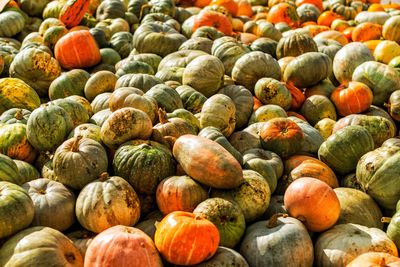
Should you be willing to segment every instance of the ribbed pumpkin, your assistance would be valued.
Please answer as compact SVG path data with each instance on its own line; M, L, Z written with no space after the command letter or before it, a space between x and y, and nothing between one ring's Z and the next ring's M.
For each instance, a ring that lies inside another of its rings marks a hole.
M399 121L400 119L400 112L399 108L400 100L400 90L395 90L390 96L388 103L384 105L388 108L388 111L390 115L394 120ZM1 118L0 121L1 123Z
M232 24L230 20L229 20L227 16L219 12L211 10L202 10L199 14L198 13L194 19L194 21L192 31L196 31L199 27L204 26L211 26L217 29L223 33L228 36L232 34Z
M374 142L370 133L364 127L357 125L351 125L340 130L330 136L321 146L318 151L318 158L325 163L335 171L335 173L342 174L347 174L356 169L358 160L366 153L374 149Z
M250 266L305 266L309 267L313 266L314 257L313 252L313 246L311 238L303 224L297 219L285 216L281 214L276 214L267 221L260 221L253 224L248 227L240 247L240 252L248 262Z
M28 120L27 125L27 137L30 144L35 148L40 151L54 151L65 139L73 128L73 124L72 120L68 114L63 108L53 105L45 104L38 108L33 111Z
M34 208L32 200L24 189L17 185L9 182L4 181L0 181L0 211L2 215L0 218L0 237L2 238L7 237L29 226L33 220L34 212ZM0 257L0 262L5 259L2 257ZM0 250L0 256L4 250L4 249Z
M85 68L90 67L96 65L100 62L101 58L100 51L97 45L95 40L92 36L88 30L79 30L70 32L58 40L56 44L54 49L55 57L59 62L61 66L65 69L74 69Z
M254 92L256 97L264 104L273 104L281 106L283 109L287 110L291 107L292 103L292 97L291 93L282 83L275 79L271 78L262 78L257 81L254 87Z
M360 113L368 109L372 102L373 98L373 94L370 88L364 84L359 82L349 82L348 86L344 85L337 88L333 91L331 95L331 99L335 106L341 116L345 116L356 113Z
M308 52L317 52L318 48L316 43L311 36L307 34L293 33L280 39L277 46L276 53L278 59L286 57L291 56L295 57Z
M95 237L88 247L85 257L85 266L105 266L114 267L131 265L132 266L155 267L159 267L163 266L161 259L153 242L145 233L137 228L119 225L110 228L104 231Z
M156 85L155 85L146 92L145 95L151 97L156 101L159 108L165 109L166 112L172 112L177 109L182 108L183 108L183 104L178 93L177 94L176 90L169 86L165 84L158 84Z
M0 36L5 37L11 37L22 31L25 25L25 19L23 15L19 12L13 10L9 10L1 13L0 14Z
M90 76L90 74L84 70L80 69L74 69L63 74L57 78L50 84L49 91L49 96L50 100L54 100L60 98L64 98L68 96L75 95L84 96L84 88L86 83Z
M67 140L60 146L56 150L53 160L53 168L58 181L75 189L81 189L90 182L98 178L101 173L107 170L108 162L106 151L101 145L101 144L91 139L79 136Z
M180 265L192 265L197 264L212 257L216 253L220 239L218 230L216 226L208 220L188 212L176 211L169 214L158 224L155 236L155 245L162 256L170 263ZM190 247L190 250L186 249Z
M19 172L19 170L15 162L9 157L5 155L1 154L0 155L0 181L6 181L14 184L22 184L23 182L21 183L21 178Z
M55 105L60 107L64 109L67 113L71 119L73 124L73 127L75 127L83 123L84 123L88 122L89 118L89 116L88 112L83 105L79 102L69 99L64 98L66 99L58 99L51 101L46 104L51 105Z
M114 90L118 77L113 73L109 71L103 70L104 71L99 71L92 75L87 81L84 87L84 94L86 98L90 101L94 101L92 100L98 95L105 92L111 92Z
M249 266L247 262L243 256L236 251L232 249L221 246L219 246L217 250L217 251L212 258L199 264L195 265L197 267L203 267L224 266L228 266L247 267Z
M35 160L37 152L27 140L27 129L26 125L19 123L13 124L7 124L0 127L0 152L14 159L27 161L27 162L31 163Z
M41 175L35 167L29 163L25 161L18 160L14 160L14 161L17 166L18 171L19 173L19 177L20 179L18 184L22 184L39 178L41 177Z
M88 10L91 1L83 0L79 1L73 0L69 0L64 4L62 9L61 9L59 14L59 18L67 27L71 28L78 25L81 21Z
M35 212L34 213L34 217L32 222L32 226L46 226L61 231L68 229L75 221L75 196L72 191L71 191L59 182L50 180L45 178L40 178L24 184L22 186L32 199Z
M135 140L123 144L116 152L113 161L113 167L115 174L128 180L138 194L154 194L160 181L165 178L175 174L175 164L170 151L165 146L153 141Z
M386 21L383 25L382 34L384 38L384 39L388 40L395 41L398 43L400 42L400 34L399 30L400 22L400 17L396 16L394 16L390 18L386 20Z
M107 173L102 173L99 179L87 184L80 192L76 202L75 210L79 223L84 227L92 232L99 233L115 225L121 225L132 226L137 223L140 217L140 205L138 196L132 187L127 181L120 177L116 176L109 177Z
M285 110L281 107L277 105L273 104L266 104L268 105L263 105L258 108L254 111L253 112L249 120L248 125L249 125L260 122L266 122L274 118L286 118L287 114Z
M83 267L83 259L78 249L74 245L70 239L60 232L49 227L44 227L39 226L26 229L13 236L5 242L0 250L0 266L44 266L49 265L75 267Z
M173 155L187 174L194 179L208 186L215 188L228 189L237 187L241 183L243 179L241 166L238 162L227 150L217 143L205 138L192 135L185 135L178 138L175 143L173 149ZM214 162L213 166L208 165L210 161ZM194 150L198 152L195 154L189 153Z
M282 22L286 23L289 27L294 28L298 27L300 24L300 19L296 11L295 5L291 5L288 3L281 2L283 3L277 3L276 5L272 6L267 16L267 21L268 21L275 24Z

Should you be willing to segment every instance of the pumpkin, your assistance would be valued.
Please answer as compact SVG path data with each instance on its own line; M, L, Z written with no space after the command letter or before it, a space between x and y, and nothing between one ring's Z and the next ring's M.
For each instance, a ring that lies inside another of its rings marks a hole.
M170 263L181 265L192 265L197 264L212 257L216 253L220 239L218 230L216 226L208 220L188 212L176 211L169 214L158 224L155 236L155 243L156 247L162 256ZM188 246L192 248L191 250L187 250Z
M100 50L95 40L92 36L88 30L79 30L70 32L59 39L56 44L54 48L55 57L59 62L61 66L65 69L75 69L91 67L98 64L101 60Z
M397 42L398 44L400 41L400 33L398 29L399 29L400 21L400 17L398 16L394 16L388 19L387 19L383 25L382 31L382 35L384 39Z
M280 68L278 62L271 56L260 51L253 51L244 55L237 60L233 68L232 73L232 78L236 84L242 85L249 90L253 92L256 82L261 78L265 77L280 80L281 76Z
M251 170L244 170L243 173L244 181L238 188L229 190L217 190L213 189L210 196L214 197L221 198L237 203L243 213L246 223L252 222L256 220L262 216L266 210L270 202L271 192L268 184L264 177L255 171Z
M307 120L311 125L315 125L319 120L326 118L330 118L336 120L337 116L334 104L332 103L330 99L325 96L321 95L312 95L306 99L301 108L300 112Z
M179 48L179 50L198 50L211 54L211 48L213 44L213 41L207 38L203 37L191 37L191 38L184 42Z
M65 235L58 231L49 227L42 227L38 226L26 229L13 236L13 237L7 240L0 251L0 264L3 266L16 266L20 264L23 266L31 265L41 266L51 264L69 266L83 266L83 260L79 251Z
M275 59L276 55L276 50L278 42L270 38L266 37L259 37L251 43L250 47L252 51L261 51L268 54L272 55Z
M256 97L264 104L273 104L281 106L283 109L287 110L291 107L292 103L292 96L290 91L281 83L277 80L272 78L262 78L257 81L254 87L254 92Z
M40 151L54 151L66 138L73 127L73 123L71 118L68 114L63 108L53 105L45 104L38 108L33 111L28 120L27 125L27 137L30 144L36 149Z
M240 252L248 262L250 266L305 266L312 267L314 261L312 240L305 227L299 220L279 214L276 214L267 221L260 221L253 224L248 227L240 247Z
M56 100L48 102L49 105L55 105L60 107L64 109L68 114L72 121L73 125L73 127L75 127L83 123L86 123L89 119L89 115L87 111L83 105L79 102L69 99L56 99Z
M27 129L26 124L16 123L14 124L7 124L0 127L0 152L12 158L26 161L30 163L34 161L36 157L36 152L32 145L28 142L27 137Z
M347 263L347 267L366 266L391 266L395 267L400 265L400 259L397 257L385 252L367 252L360 255L353 260L348 264Z
M25 19L23 15L19 12L13 10L10 10L0 13L0 36L5 37L11 37L17 34L22 31L25 25Z
M267 16L267 21L268 21L275 24L277 23L284 22L289 26L292 28L297 28L300 24L300 19L298 15L294 6L287 3L279 3L273 6L272 6Z
M194 115L189 111L185 109L181 108L182 109L177 109L170 113L167 113L167 117L168 119L173 118L180 118L186 121L195 131L197 133L200 127L200 123L197 117Z
M304 134L304 142L301 149L298 153L309 153L316 154L320 146L323 142L324 140L320 133L312 126L308 123L307 123L305 118L300 115L299 114L300 117L291 115L293 116L287 117L297 123L298 125L302 130Z
M263 37L270 38L275 41L277 42L281 39L282 35L282 33L276 28L273 26L275 25L270 22L269 22L264 19L260 19L260 20L253 21L251 20L246 22L244 25L243 31L247 33L251 33L259 37Z
M214 27L226 35L231 35L232 33L232 25L228 18L223 14L219 12L210 10L203 10L194 18L194 22L192 30L193 32L197 29L202 26L210 26Z
M85 85L84 90L85 97L90 101L94 101L92 100L98 95L105 92L111 92L113 91L117 81L117 76L113 73L109 71L104 70L95 73L88 79Z
M324 139L325 140L331 135L332 135L333 128L336 122L336 121L333 120L329 118L324 118L315 124L314 127L316 129L320 132L321 135Z
M88 10L90 3L90 1L84 1L86 0L78 1L70 0L65 3L60 11L59 15L59 19L68 27L70 28L78 25L81 21Z
M320 235L317 240L314 247L315 251L315 260L318 266L346 266L359 255L368 252L385 252L394 256L398 255L396 246L387 236L382 230L375 228L370 228L356 224L348 223L346 224L340 224L325 232Z
M206 97L209 97L217 92L223 84L223 80L225 71L224 66L220 59L214 56L208 55L204 55L195 58L187 65L183 73L182 80L182 84L190 86L195 89Z
M125 13L127 9L124 3L120 1L116 0L106 0L101 2L96 11L96 18L101 21L102 20L116 18L120 17L124 17Z
M157 84L145 93L145 96L151 97L156 101L158 106L168 112L172 112L177 109L182 108L183 108L183 105L179 95L175 90L167 85L163 84Z
M357 14L362 11L363 7L363 5L362 1L355 0L347 2L348 1L342 0L330 0L329 3L330 10L342 16L347 20L354 19Z
M99 233L115 225L121 225L132 226L138 222L140 215L140 208L138 196L132 187L127 181L120 177L116 176L109 177L107 173L104 173L100 175L99 179L89 183L81 190L77 199L75 210L78 221L84 227L92 232Z
M111 148L115 148L127 141L134 139L148 139L152 132L152 123L148 115L144 112L138 109L128 107L126 108L122 108L112 113L105 121L101 127L101 136L103 143L107 146Z
M321 11L313 4L304 3L296 9L297 12L299 16L301 22L303 26L306 25L310 24L311 25L316 25L317 20L319 16L321 13Z
M19 170L15 162L9 157L5 155L1 154L0 155L0 167L1 165L0 172L0 181L6 181L15 184L22 184L20 181L22 177L19 173Z
M337 222L337 224L353 223L370 227L378 228L379 229L383 229L383 224L381 221L382 213L379 207L373 199L368 195L362 191L351 188L340 187L334 189L335 192L339 200L341 209L340 216Z
M357 25L352 32L352 38L353 42L364 42L370 40L379 40L382 35L382 26L378 24L369 22L364 22Z
M84 96L84 88L86 83L90 77L90 74L84 70L80 69L74 69L67 72L56 78L50 85L48 94L51 101L52 100L68 97L68 96L75 95Z
M108 108L109 109L102 110L96 113L90 118L89 122L99 126L101 127L104 123L111 115L113 112Z
M82 189L85 185L94 180L103 172L107 170L108 162L106 151L99 143L91 139L79 136L66 140L56 151L53 160L53 168L58 181L75 189Z
M400 115L399 106L398 106L400 102L399 100L400 96L400 90L395 90L390 96L388 103L385 105L388 109L388 111L390 115L394 120L399 121L400 119Z
M369 11L363 11L357 14L357 15L354 19L354 21L358 24L365 22L369 22L378 24L383 25L391 16L386 12L383 10L380 11L371 12ZM373 5L371 5L370 8L373 8Z
M17 166L17 167L19 174L20 179L19 184L23 184L23 183L27 182L40 178L41 175L35 167L29 163L28 163L25 161L18 160L14 160L14 161Z
M370 61L374 61L374 58L371 52L365 44L358 42L354 42L344 46L344 47L337 52L334 58L333 63L333 71L336 79L342 84L346 84L353 79L352 78L353 73L358 66L365 62Z
M136 266L137 265L150 267L151 266L157 267L162 266L161 259L152 240L142 231L136 228L127 226L118 225L107 229L95 237L88 247L85 256L85 265L88 266L123 266L128 264Z
M215 40L224 36L224 33L223 33L217 29L211 26L201 26L193 32L194 33L190 36L194 38L199 37L203 37L207 38L211 40ZM196 17L194 15L193 17L193 24Z
M286 118L275 118L270 120L262 127L260 132L260 136L262 140L262 145L264 149L272 151L276 153L280 156L284 158L292 155L300 150L303 144L304 140L304 134L301 128L294 122Z
M166 56L162 59L160 61L157 67L158 71L165 69L168 69L174 67L179 67L184 68L193 60L200 56L207 55L206 53L202 51L192 50L181 50L172 53Z
M71 138L81 136L85 138L89 138L100 143L101 143L101 133L100 135L101 128L100 126L90 123L84 123L80 125L74 128L75 129L71 131L68 137L69 138Z
M6 181L0 181L1 202L0 209L1 213L5 215L0 217L0 222L1 226L0 231L0 237L2 238L7 237L29 226L33 220L34 214L34 208L33 203L31 199L24 189L17 185ZM0 256L3 250L5 253L5 249L0 249ZM0 261L6 259L2 257Z
M219 246L216 252L212 258L199 264L195 265L197 267L207 267L220 266L224 267L231 266L245 267L249 266L247 262L242 255L235 251L235 250L225 247Z
M146 92L155 85L157 84L161 84L162 82L160 79L154 76L147 74L136 73L134 74L128 74L124 75L119 78L118 79L115 85L115 89L117 89L123 87L134 87Z
M68 229L75 221L75 197L73 193L61 183L44 178L40 178L23 184L22 187L29 195L33 202L34 210L34 217L32 222L32 226L46 226L61 231Z
M287 117L287 112L281 107L277 105L272 104L268 104L266 105L262 105L254 111L253 112L249 120L248 125L250 125L259 122L266 122L271 119L274 118L278 118L282 117L285 118Z
M329 98L334 89L336 88L329 79L325 79L315 85L310 87L305 90L304 94L306 98L307 98L313 95L323 95Z
M85 255L88 246L92 241L96 235L96 234L86 230L82 228L82 229L71 232L66 234L66 235L74 244L77 247L81 254L84 259Z
M357 125L352 125L344 128L331 135L320 147L318 151L318 158L325 163L335 171L335 173L342 174L347 174L356 169L358 160L366 153L374 149L374 142L370 133L364 127Z
M278 59L286 57L291 56L295 57L308 52L317 52L318 48L316 43L311 36L307 34L294 33L283 37L280 39L277 46L276 53Z
M89 116L93 116L94 112L93 111L90 103L87 99L82 96L76 95L72 95L65 98L71 100L72 100L79 103L84 107L87 112Z
M104 92L106 93L101 93L94 98L90 103L93 113L96 113L106 109L111 109L110 106L110 102L112 94L111 92ZM139 90L137 89L134 91L139 92L142 94L143 93Z
M191 177L197 181L214 188L228 189L237 187L243 179L241 167L237 161L227 150L217 143L205 138L192 135L183 135L177 139L173 147L173 154L175 158L179 163L184 171ZM208 168L210 160L214 162L212 168ZM194 150L199 151L195 155L188 152Z
M329 56L332 61L333 61L336 54L343 46L342 44L337 41L332 39L328 39L320 37L315 40L316 43L318 48L318 51L323 53Z
M389 99L391 93L395 91L400 89L399 87L400 77L394 68L378 62L370 61L371 62L366 62L358 66L354 71L352 78L353 81L361 82L368 86L373 92L373 100L372 104L377 105L381 105Z
M325 54L320 52L309 52L301 55L289 62L283 74L283 81L287 83L291 83L295 86L299 88L309 87L316 84L329 76L332 70L332 62L330 58ZM313 75L305 75L310 72L310 69L314 70ZM315 68L316 65L319 68Z
M124 178L131 184L137 193L150 195L156 193L157 186L163 179L175 174L175 168L176 164L169 149L163 145L153 141L134 140L125 143L117 149L114 156L113 163L113 169L115 174Z
M383 63L388 64L389 64L392 59L398 56L400 56L400 45L393 41L389 41L385 40L387 41L381 41L376 47L373 54L376 60Z

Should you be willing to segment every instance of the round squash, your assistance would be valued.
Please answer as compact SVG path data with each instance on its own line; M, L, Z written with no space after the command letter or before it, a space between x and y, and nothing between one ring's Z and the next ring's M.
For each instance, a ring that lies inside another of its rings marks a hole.
M367 252L360 255L353 260L348 264L346 265L347 267L368 266L391 266L395 267L400 265L400 259L397 257L385 252Z
M74 69L63 74L57 78L50 84L49 91L49 96L50 100L54 100L60 98L64 98L72 95L76 95L83 96L84 94L84 87L90 76L90 74L84 70L80 69Z

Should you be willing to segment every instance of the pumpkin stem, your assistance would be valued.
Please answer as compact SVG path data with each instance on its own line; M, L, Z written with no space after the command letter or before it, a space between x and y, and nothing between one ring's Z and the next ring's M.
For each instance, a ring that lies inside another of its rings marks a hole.
M99 180L103 182L107 180L109 178L109 174L106 172L104 172L100 174Z
M78 152L79 150L79 143L82 138L83 138L80 134L79 136L75 137L75 139L71 147L71 151L74 152Z
M383 106L387 108L390 108L391 107L390 103L384 103Z
M288 214L281 213L277 213L277 214L272 215L270 219L268 220L267 227L269 228L273 228L277 226L277 222L278 218L282 217L284 218L288 217Z
M381 220L382 223L390 223L392 218L390 217L382 217Z
M146 14L145 10L146 12L146 10L151 8L153 6L150 4L145 4L141 6L140 14L139 15L139 19L141 20Z
M23 114L21 109L19 109L15 114L15 119L20 120L24 119L23 118Z
M386 262L384 257L383 256L380 260L379 266L385 267L389 265L386 265Z
M161 124L164 124L169 122L168 119L167 114L164 109L160 108L158 110L158 114L159 120Z

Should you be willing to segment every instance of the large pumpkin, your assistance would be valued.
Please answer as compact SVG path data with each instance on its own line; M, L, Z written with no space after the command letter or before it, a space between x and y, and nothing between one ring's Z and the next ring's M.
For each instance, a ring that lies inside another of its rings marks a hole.
M163 266L159 255L153 242L145 233L138 229L133 227L119 225L110 228L104 231L95 237L88 247L85 256L85 266L107 266L111 267L128 266L159 267Z
M385 252L367 252L360 255L350 262L347 266L348 267L369 266L394 266L392 267L400 266L400 258L397 257Z
M169 214L158 224L155 236L155 245L160 253L168 262L179 265L194 265L212 257L217 250L220 238L218 230L216 226L208 220L188 212L177 211Z
M356 113L360 113L368 109L372 103L373 98L373 94L370 88L364 84L359 82L349 82L348 86L344 85L337 88L332 92L331 97L332 102L334 103L338 111L341 116L345 116Z
M317 52L318 48L316 43L311 36L307 34L294 33L281 38L278 43L276 53L278 59L290 56L296 57L302 54L309 52Z
M54 51L56 59L57 59L62 67L66 69L74 69L85 68L90 67L96 65L100 62L101 58L100 51L95 40L92 36L88 30L79 30L70 32L58 40L55 46Z
M384 38L387 40L396 41L398 44L400 41L400 34L399 30L400 22L400 17L398 16L394 16L388 19L387 19L383 25L383 29L382 33Z

